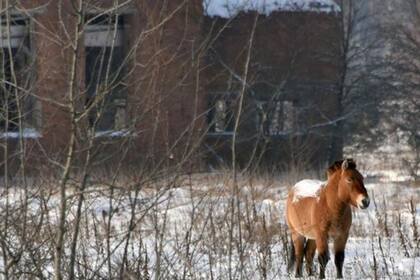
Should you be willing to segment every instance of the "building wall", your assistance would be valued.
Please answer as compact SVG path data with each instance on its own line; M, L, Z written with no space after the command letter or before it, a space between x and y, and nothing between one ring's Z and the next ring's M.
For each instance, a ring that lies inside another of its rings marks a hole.
M326 161L331 141L331 126L324 124L329 120L335 120L337 104L336 88L339 80L340 45L339 20L336 14L301 12L274 12L268 16L258 15L254 13L244 13L232 20L217 18L207 18L204 33L216 37L215 43L210 49L210 54L207 60L209 65L205 87L209 95L223 93L231 94L240 92L245 65L253 23L258 16L251 52L245 96L246 103L239 130L239 146L238 156L245 165L254 154L250 152L255 150L256 154L262 153L261 159L267 164L285 165L295 160L309 162L321 165ZM256 108L261 101L272 102L277 101L292 101L298 115L295 126L291 131L282 131L276 135L263 136L258 129L257 112ZM207 136L207 143L214 148L209 153L209 158L214 158L216 153L225 163L230 161L231 147L231 135L216 135Z
M72 9L68 2L62 2L65 4L63 17L59 16L58 2L51 2L46 9L39 13L33 15L38 24L32 24L36 35L32 36L34 53L36 60L36 79L33 91L39 98L41 110L41 118L40 127L36 127L41 132L40 145L47 149L47 153L52 155L54 153L61 154L67 147L70 134L69 128L70 122L67 109L57 105L57 103L65 104L68 94L71 60L70 62L71 51L67 40L64 39L63 29L58 23L62 20L64 26L70 30L74 24L75 19L67 13ZM77 79L76 89L80 88L81 84ZM63 38L60 42L59 38ZM82 75L78 75L78 79Z
M164 3L157 1L140 1L136 7L139 17L134 19L133 26L137 26L135 32L141 36L135 58L137 67L135 67L132 78L133 86L130 93L131 116L137 116L135 125L142 135L138 138L139 150L147 151L152 158L156 155L170 157L179 156L197 142L196 128L202 126L202 119L199 115L204 111L199 82L201 54L197 52L200 42L201 1L190 1L180 6L183 1L169 1Z
M127 163L161 163L162 159L170 164L180 164L190 167L198 168L203 160L211 160L208 151L209 146L225 156L230 154L229 137L209 137L207 119L209 97L215 92L237 92L240 86L230 71L242 76L247 44L255 13L240 15L231 22L204 16L201 1L160 1L136 0L129 6L120 9L125 21L124 48L129 57L124 68L124 83L127 91L126 126L131 132L130 136L97 137L94 142L94 154L105 163L112 163L123 157ZM333 14L315 13L287 13L277 12L267 16L259 16L251 59L249 75L249 89L258 96L247 93L246 110L240 128L241 139L239 153L246 160L254 149L267 158L267 162L283 157L291 148L283 144L299 142L312 143L313 136L297 137L258 138L259 144L255 145L256 136L259 132L255 123L257 113L253 107L256 98L268 100L274 88L280 89L281 99L298 102L305 110L307 125L318 125L321 115L328 119L334 116L334 96L332 87L337 77L337 59L326 59L326 55L337 54L337 40L336 19ZM60 2L39 0L28 4L27 9L34 9L32 22L33 28L32 42L36 60L35 68L36 78L31 90L36 96L40 119L36 128L43 136L25 141L32 144L28 155L32 160L46 162L47 157L62 161L69 146L70 129L69 94L72 50L71 45L74 40L74 28L77 20L70 0ZM85 46L81 35L77 55L75 80L73 91L75 108L82 116L78 124L76 147L78 151L76 158L83 159L88 144L88 117L83 115L86 98ZM322 128L317 152L310 152L313 159L323 154L330 141L327 129ZM93 13L98 9L106 10L114 1L96 3L96 8L88 8L87 12ZM250 136L251 141L241 141Z
M197 132L203 124L202 112L204 104L201 100L201 90L198 83L201 54L195 53L199 45L202 18L201 1L156 1L138 0L119 10L125 20L125 52L129 57L124 68L124 81L128 95L126 115L126 127L135 131L128 137L98 137L95 141L95 153L107 161L113 161L122 156L121 151L129 147L131 151L126 158L127 162L152 159L158 161L162 158L174 158L181 156L193 146L197 146ZM70 130L69 92L71 71L72 44L74 40L74 29L77 22L77 18L71 1L38 1L25 4L21 7L30 15L31 29L31 46L35 63L32 75L36 76L29 92L36 96L36 106L39 115L36 129L42 137L24 139L29 160L46 162L46 156L59 161L63 159L69 146ZM82 114L86 104L85 57L84 34L79 37L73 92L77 114ZM76 149L81 150L77 154L77 158L84 158L84 150L88 144L88 119L85 115L78 123L80 129L77 133ZM96 13L110 8L115 1L83 1L92 5L86 7L85 13ZM10 151L16 151L17 139L8 139Z
M58 154L63 154L67 147L69 135L69 119L65 108L56 104L62 104L67 94L68 82L69 48L65 41L59 39L63 35L59 20L57 2L39 0L24 3L20 8L25 10L25 14L29 19L27 28L30 32L30 54L28 54L27 64L24 69L26 78L18 81L18 86L26 90L19 90L24 97L21 101L23 108L28 109L23 113L32 119L28 123L24 120L24 130L29 129L29 132L24 132L24 137L22 142L15 136L2 137L3 148L0 152L1 158L8 157L7 163L3 161L0 174L8 168L8 172L14 173L21 169L19 159L24 158L27 170L43 168L38 164L56 158ZM66 14L61 20L64 26L70 27L73 19ZM9 14L22 14L11 8ZM69 9L70 2L67 2L63 10ZM26 107L26 103L30 98L31 102L30 107Z

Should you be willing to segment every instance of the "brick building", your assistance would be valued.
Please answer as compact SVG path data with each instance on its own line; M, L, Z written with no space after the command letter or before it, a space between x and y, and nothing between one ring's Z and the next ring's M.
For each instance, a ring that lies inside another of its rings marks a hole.
M2 16L2 36L1 41L3 64L2 133L4 160L19 156L40 160L63 158L69 147L72 127L77 127L75 145L80 156L93 144L93 153L104 162L123 156L127 162L173 160L192 162L191 153L198 162L227 163L230 159L230 149L237 106L242 87L248 43L254 21L258 15L245 89L245 104L238 131L238 160L245 164L252 156L267 163L288 161L292 158L305 157L312 162L324 162L333 138L328 124L334 118L337 105L335 90L338 79L340 40L337 11L314 5L309 9L274 9L270 14L252 11L240 12L236 17L227 17L209 13L201 0L179 1L84 1L79 8L71 1L51 1L37 0L23 6L17 4L6 9Z

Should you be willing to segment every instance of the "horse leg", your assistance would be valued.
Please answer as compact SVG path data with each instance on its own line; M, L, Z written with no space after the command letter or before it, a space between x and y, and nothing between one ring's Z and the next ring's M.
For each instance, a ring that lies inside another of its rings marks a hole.
M337 278L343 278L342 270L345 256L345 248L347 240L347 236L340 236L334 240L334 248L335 256L334 260L337 272Z
M327 264L329 260L328 249L328 239L326 234L322 235L316 239L316 248L318 252L318 259L320 266L320 279L324 279L325 277L325 269Z
M315 240L309 239L307 239L305 247L305 251L306 267L307 272L309 276L312 276L313 274L313 261L316 249L316 244Z
M303 263L304 247L305 240L304 237L296 232L292 232L292 238L295 254L295 260L296 264L295 271L295 277L302 277L302 267Z

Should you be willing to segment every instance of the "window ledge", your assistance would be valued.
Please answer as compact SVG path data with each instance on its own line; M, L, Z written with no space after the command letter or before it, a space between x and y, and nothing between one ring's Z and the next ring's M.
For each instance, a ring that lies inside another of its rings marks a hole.
M103 131L96 131L94 137L97 138L118 138L134 136L134 134L128 130L107 130Z
M29 139L36 139L41 137L41 133L36 130L32 128L27 128L22 130L22 134L21 135L19 131L14 132L14 131L0 133L0 139L5 139L3 138L12 139L18 139L22 137L22 138Z

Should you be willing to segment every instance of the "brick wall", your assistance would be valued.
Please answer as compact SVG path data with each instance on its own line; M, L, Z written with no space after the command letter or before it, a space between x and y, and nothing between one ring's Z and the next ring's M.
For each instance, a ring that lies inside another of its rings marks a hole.
M203 15L201 1L160 1L138 0L120 11L125 16L124 49L131 58L124 63L124 81L127 92L127 126L133 132L130 137L101 137L96 140L96 154L106 162L113 162L124 154L127 162L158 162L163 159L171 163L182 162L192 150L194 160L188 160L184 164L196 167L201 160L206 158L206 147L216 145L221 142L224 155L230 154L229 139L206 137L208 127L206 123L209 97L213 92L237 91L241 84L233 80L229 68L241 77L250 31L255 15L251 13L242 15L230 22L222 19L208 18ZM321 115L330 119L335 115L333 94L318 85L326 85L330 88L337 78L337 60L325 59L324 54L336 54L338 36L335 16L331 14L315 13L289 13L277 12L267 16L259 16L250 65L249 82L251 89L262 96L271 94L268 85L275 85L284 80L284 100L306 100L318 112L307 115L308 124L317 124ZM76 19L70 0L63 1L63 7L58 7L59 1L39 1L30 3L31 8L46 4L34 14L33 29L33 45L36 61L36 79L33 87L41 112L41 124L38 128L43 136L32 143L40 149L32 153L43 160L45 155L59 159L63 157L68 147L70 121L68 109L62 106L68 104L69 78L71 66L71 49L69 44L72 39ZM78 109L82 109L85 104L85 55L83 41L81 36L77 62L74 92ZM240 126L244 136L257 133L255 122L255 111L251 109ZM77 156L83 157L87 120L82 118L77 144L80 151ZM265 141L265 145L279 157L283 157L287 149L280 149L278 140ZM239 153L247 158L256 145L253 141L242 141ZM330 140L326 136L318 141L319 154L323 154ZM105 10L113 1L100 3ZM252 105L252 98L247 98L247 104ZM302 89L296 89L301 84L308 85ZM202 146L202 139L208 139ZM121 153L128 148L128 154Z
M340 35L338 26L339 18L334 14L302 12L274 12L268 16L258 15L249 68L246 92L246 103L239 131L238 155L244 164L254 155L251 151L261 154L264 161L270 165L287 163L297 156L292 153L297 153L301 159L321 166L326 160L331 139L331 126L319 126L328 120L333 120L336 114L337 100L335 87L339 81ZM222 92L239 92L242 83L234 76L243 77L251 30L256 17L256 13L243 13L232 20L217 18L207 18L205 33L217 38L207 59L209 65L205 87L209 95ZM262 101L271 102L275 100L291 101L300 109L300 116L295 129L288 134L263 137L258 130L256 106ZM231 135L212 135L207 138L207 143L214 148L208 155L213 159L215 153L229 163ZM316 131L310 128L318 125Z

